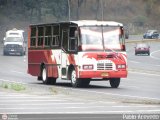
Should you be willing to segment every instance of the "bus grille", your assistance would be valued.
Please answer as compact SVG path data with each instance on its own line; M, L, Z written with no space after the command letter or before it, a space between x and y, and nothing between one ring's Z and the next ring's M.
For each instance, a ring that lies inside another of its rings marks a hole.
M112 70L113 68L112 63L97 63L97 70Z

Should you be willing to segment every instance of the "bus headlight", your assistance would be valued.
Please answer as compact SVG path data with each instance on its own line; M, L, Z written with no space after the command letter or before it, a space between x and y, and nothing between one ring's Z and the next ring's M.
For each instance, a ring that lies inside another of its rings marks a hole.
M83 69L86 70L92 70L94 68L93 65L83 65Z

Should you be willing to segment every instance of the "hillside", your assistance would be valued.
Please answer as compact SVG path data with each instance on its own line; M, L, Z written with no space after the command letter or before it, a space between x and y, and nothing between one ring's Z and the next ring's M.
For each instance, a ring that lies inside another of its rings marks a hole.
M70 2L71 17L70 18L71 20L86 19L93 19L102 20L102 7L103 9L103 20L111 20L121 22L127 26L129 27L131 33L136 33L143 32L148 29L160 29L160 0L69 0ZM27 30L27 28L29 24L54 22L57 21L67 21L68 19L68 0L0 0L0 31L1 31L0 35L2 36L6 30L10 29L14 27Z

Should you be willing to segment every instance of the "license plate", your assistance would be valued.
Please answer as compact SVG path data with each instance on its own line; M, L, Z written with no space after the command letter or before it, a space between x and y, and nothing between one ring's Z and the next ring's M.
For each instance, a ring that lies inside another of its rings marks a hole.
M11 51L14 51L14 49L11 49Z
M105 77L110 75L106 72L105 73L101 73L101 76Z

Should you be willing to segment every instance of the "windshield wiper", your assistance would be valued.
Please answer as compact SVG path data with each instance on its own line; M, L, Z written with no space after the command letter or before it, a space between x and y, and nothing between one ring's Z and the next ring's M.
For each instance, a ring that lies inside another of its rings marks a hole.
M117 59L119 59L123 61L124 61L120 56L118 52L110 48L106 48L109 50L113 52L114 53L110 53L106 56L109 56L106 58L111 58L111 56ZM105 48L105 52L108 52L106 50Z

